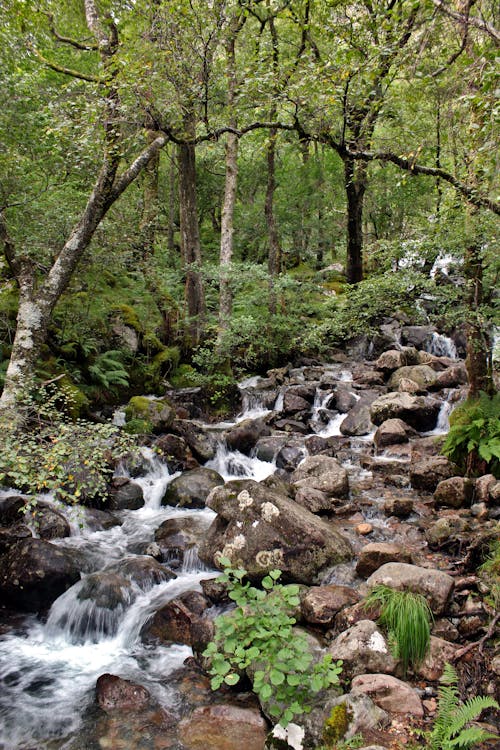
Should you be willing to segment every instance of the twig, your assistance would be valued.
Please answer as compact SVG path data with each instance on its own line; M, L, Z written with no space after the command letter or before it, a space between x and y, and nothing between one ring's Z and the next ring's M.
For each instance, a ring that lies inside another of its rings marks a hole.
M491 622L486 633L480 640L462 648L457 651L452 657L452 661L456 661L462 657L470 651L479 646L479 649L482 654L483 647L485 642L490 638L491 638L496 628L497 623L500 619L500 612L495 615L495 616Z

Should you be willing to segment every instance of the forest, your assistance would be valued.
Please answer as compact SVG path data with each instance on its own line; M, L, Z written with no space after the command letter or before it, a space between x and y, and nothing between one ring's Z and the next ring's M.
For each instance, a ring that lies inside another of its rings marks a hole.
M489 0L0 0L0 145L0 595L0 685L9 686L1 706L0 750L107 747L118 730L117 747L224 750L369 747L468 748L495 738L498 731L498 656L500 443L499 405L500 10ZM399 667L365 665L368 675L411 675L425 706L411 709L416 735L358 725L332 694L367 676L350 664L342 637L359 624L361 603L372 608L362 622L380 625ZM79 672L59 670L45 704L39 668L63 632L64 644L132 646L128 663L103 662ZM166 700L164 680L148 660L168 649L187 647L218 697L213 705L197 704L195 685L175 657L165 673L190 682L190 711ZM428 634L420 653L406 653L388 609L409 606ZM24 685L18 612L37 614L28 638L48 649L25 663L35 688ZM99 708L107 718L64 706L62 724L49 715L67 689L75 702L87 700L96 683ZM447 577L445 603L419 579L421 569ZM231 714L248 684L258 703L237 710L253 712L251 720ZM376 577L385 564L415 569L405 581ZM328 656L300 661L309 637L318 637ZM436 636L454 643L442 665L428 643ZM205 716L233 689L224 720ZM209 608L227 608L227 591L239 615L216 617ZM26 701L20 729L7 702ZM300 746L286 729L297 720L303 734ZM463 726L450 727L451 705L463 715ZM157 727L154 700L171 716ZM154 581L159 592L133 615ZM251 656L232 643L238 629ZM323 615L335 593L336 617ZM138 739L143 720L153 743ZM209 585L204 579L216 569L224 575ZM425 659L438 660L426 672L418 670ZM328 713L308 699L318 693ZM11 653L18 654L19 671L12 671ZM273 513L288 518L277 530ZM137 682L135 698L123 696Z

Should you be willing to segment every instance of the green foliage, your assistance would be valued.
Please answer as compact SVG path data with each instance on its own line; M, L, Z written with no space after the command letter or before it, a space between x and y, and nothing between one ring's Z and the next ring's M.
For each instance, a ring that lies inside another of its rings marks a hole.
M489 553L482 565L479 567L479 571L486 582L490 589L490 597L491 603L495 611L500 610L500 540L496 540L491 542Z
M317 750L356 750L363 747L365 745L365 741L361 733L357 733L352 737L348 739L341 739L333 742L333 744L329 742L315 749Z
M498 739L497 736L477 726L467 726L479 717L482 711L488 708L499 708L498 704L493 698L485 696L477 696L463 703L460 700L458 688L458 675L452 664L446 664L441 679L441 685L438 692L439 699L437 715L433 729L430 735L430 744L431 750L467 750L488 739Z
M295 585L283 585L278 582L282 572L273 569L262 581L262 589L252 586L245 578L246 572L241 569L231 569L229 559L222 558L220 562L225 567L221 580L227 583L229 596L237 605L236 609L216 619L216 632L214 641L209 644L203 655L210 660L211 687L216 691L223 683L236 686L245 670L251 678L254 691L273 717L285 727L294 717L310 710L310 702L313 694L338 683L341 670L341 662L333 663L331 655L325 655L321 661L314 663L305 634L294 629L296 621L293 613L299 604L299 587Z
M52 491L56 498L67 502L104 501L107 495L107 484L113 473L114 467L119 458L133 449L132 440L111 424L95 424L79 419L73 422L61 410L71 411L71 394L54 388L50 392L46 389L40 389L32 395L26 396L18 408L18 419L10 421L4 416L2 425L3 445L0 457L0 482L32 495Z
M416 665L425 658L430 642L430 624L432 620L432 613L426 600L422 595L406 591L397 591L382 584L374 587L364 602L367 607L381 607L379 622L381 626L385 628L389 636L389 640L395 657L401 660L404 674L409 667Z
M482 391L477 398L469 398L455 409L450 418L450 429L442 449L446 456L457 463L462 470L468 473L492 473L496 478L500 478L500 393L496 393L492 398ZM477 468L477 455L481 461L480 467Z
M127 387L129 383L128 374L121 360L122 353L118 350L110 350L98 355L88 369L93 382L111 390L116 386L120 386Z
M342 739L346 733L349 725L349 717L346 704L339 704L334 707L331 712L329 717L325 721L323 729L323 739L326 745L329 746L335 745L337 741Z

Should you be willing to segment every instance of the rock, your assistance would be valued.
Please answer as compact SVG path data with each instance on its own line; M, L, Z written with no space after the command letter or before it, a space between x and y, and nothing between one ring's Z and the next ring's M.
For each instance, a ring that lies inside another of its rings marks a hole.
M63 538L71 535L71 531L70 524L64 516L49 506L38 502L30 515L37 534L41 539L48 540L59 538Z
M468 377L466 368L463 363L459 363L453 365L438 373L436 378L435 387L440 389L449 388L455 388L461 385L466 385L468 382Z
M347 413L356 405L357 399L353 392L352 392L346 387L339 387L336 391L333 397L333 400L330 404L330 408L335 408L340 413Z
M424 490L430 492L434 492L438 484L443 480L456 476L458 470L456 465L443 456L430 456L416 461L412 453L410 468L410 480L413 488Z
M375 704L389 713L407 715L422 718L424 713L421 700L415 690L408 684L392 676L384 674L365 674L354 677L351 684L351 692L368 694Z
M225 432L225 438L227 446L230 450L236 450L248 456L260 437L266 437L270 435L270 429L263 419L246 419Z
M216 565L221 555L247 570L251 577L260 578L275 567L282 570L285 578L309 584L315 583L320 572L326 568L351 558L352 552L349 544L335 528L290 500L287 496L251 480L228 482L225 486L217 487L212 491L206 505L218 514L200 547L199 557L211 566Z
M297 489L303 487L315 489L325 493L330 496L342 497L347 495L349 489L347 473L345 469L335 458L321 455L307 457L291 476L291 481Z
M377 627L375 623L370 620L361 620L337 636L327 649L335 659L343 659L343 674L350 677L368 672L393 674L395 670L397 663L391 654L385 638Z
M336 614L345 607L358 602L360 598L356 591L346 586L332 585L325 585L309 588L301 598L301 608L302 616L306 622L317 624L329 627L333 625Z
M474 481L463 477L457 476L442 480L438 484L434 493L434 500L437 505L454 508L458 508L469 507L474 493Z
M407 518L413 511L414 507L414 503L411 498L403 497L391 497L386 499L383 506L385 514L389 516L395 516L401 518Z
M304 452L302 447L290 446L285 446L280 449L276 457L276 465L278 469L282 469L286 471L293 471L301 462L304 456Z
M397 418L401 419L415 429L419 431L429 431L435 427L441 406L441 402L430 397L414 396L407 393L398 393L392 392L381 396L372 403L370 409L371 420L376 425L380 425L388 419Z
M37 612L47 607L80 578L79 570L72 554L46 541L31 538L19 541L0 557L0 592L7 602L22 610Z
M180 436L169 433L158 437L153 444L155 450L166 462L170 472L185 471L195 468L198 464L191 451L186 441Z
M500 504L500 481L496 481L489 489L489 498L492 504L496 505Z
M311 404L307 400L291 389L287 389L284 394L283 405L283 414L294 414L305 411L308 412L311 408Z
M360 401L351 409L347 416L342 422L340 426L340 431L343 435L352 436L360 436L369 434L373 430L373 425L370 418L370 406L366 403Z
M108 506L110 510L123 510L127 509L134 510L138 509L144 506L144 498L142 488L137 484L126 477L117 476L113 477L109 491L109 497Z
M462 517L455 516L447 516L440 518L433 522L425 532L425 538L430 548L438 548L450 539L455 537L467 528L467 522Z
M367 579L367 587L373 587L379 584L383 584L398 591L407 590L423 595L427 600L434 614L441 614L446 608L454 587L454 582L451 576L438 570L425 568L403 563L391 562L383 565Z
M173 480L167 487L161 502L162 505L170 505L178 507L199 508L205 507L205 501L213 488L224 484L224 480L215 470L204 467L200 467L184 473Z
M419 393L421 390L420 386L415 381L408 378L401 378L398 387L398 391L402 393L415 394Z
M149 704L150 698L149 692L142 686L114 675L107 673L100 676L97 681L96 688L96 697L99 707L106 712L118 710L135 711L141 711Z
M285 435L271 435L273 436L259 438L255 446L254 455L260 460L272 463L274 461L278 453L289 441L289 437Z
M178 567L182 566L186 552L193 550L198 547L202 537L206 531L209 524L205 519L196 517L181 517L179 518L170 518L163 522L155 532L155 540L159 546L161 553L161 559L172 567Z
M142 556L136 556L123 559L108 567L105 571L114 571L134 582L141 590L146 591L160 583L172 580L176 578L176 574L151 557L146 555Z
M330 497L324 492L310 487L305 486L297 489L295 496L295 502L310 512L314 514L333 512L336 504L335 499Z
M212 706L201 706L194 709L190 716L182 720L179 725L179 737L185 750L263 750L267 732L267 725L258 708L252 708L240 707L226 703Z
M487 475L484 475L476 479L475 484L475 500L478 502L483 502L488 503L490 499L490 490L497 481L492 473Z
M432 388L436 385L437 377L436 373L432 368L425 364L419 364L412 366L404 366L395 371L391 376L388 383L389 388L393 389L397 389L402 379L408 379L416 383L422 391L428 390Z
M459 633L457 629L453 623L449 619L443 618L435 620L432 629L432 635L438 638L444 639L446 641L456 641L459 637Z
M365 536L373 532L373 528L372 524L368 523L364 522L366 523L361 523L357 525L355 529L358 534L362 536Z
M135 597L132 587L131 582L124 577L113 571L97 571L86 576L82 579L77 597L81 601L89 601L94 602L95 606L103 609L114 610L120 607L122 608L130 603Z
M409 364L408 360L407 351L391 349L382 353L376 361L375 364L376 368L386 373L389 373Z
M407 443L410 435L414 432L407 424L400 419L388 419L381 424L377 429L375 433L374 440L376 446L379 450L389 445Z
M191 450L193 455L200 463L204 463L214 457L216 452L216 439L209 433L205 431L203 423L192 420L179 419L174 421L171 429L173 433L178 435L183 438Z
M424 349L431 342L433 333L437 330L433 326L425 325L417 326L409 325L402 328L401 337L402 342L419 350Z
M209 605L202 593L194 592L187 592L179 597L171 600L154 614L153 618L149 621L143 631L147 636L152 637L162 643L174 642L193 646L193 640L192 628L200 620L203 613Z
M382 543L370 543L364 546L359 553L356 570L359 576L366 578L369 576L382 565L388 562L396 562L411 563L411 556L410 552L398 544L381 542Z
M175 416L175 411L170 401L166 397L160 398L154 398L142 396L133 396L125 408L125 417L127 422L136 419L144 420L149 423L152 431L156 434L167 432L174 422Z
M454 656L459 646L432 635L431 635L429 651L424 660L413 668L417 676L430 681L437 681L442 675L446 662L452 662Z

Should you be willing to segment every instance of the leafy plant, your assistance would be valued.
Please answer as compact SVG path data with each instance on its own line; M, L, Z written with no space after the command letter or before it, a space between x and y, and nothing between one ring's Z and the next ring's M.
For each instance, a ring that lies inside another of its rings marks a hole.
M482 391L477 398L468 399L456 408L450 418L450 430L443 446L443 453L449 458L454 461L468 474L486 473L490 472L500 479L500 421L498 417L500 413L500 392L491 397Z
M479 569L479 571L486 581L490 589L490 599L495 611L500 610L500 540L495 540L491 542L489 553Z
M211 688L216 690L224 683L231 686L236 685L245 671L252 681L253 689L261 702L267 706L270 714L285 727L294 717L309 711L312 694L336 684L342 669L340 661L334 663L331 655L326 655L315 664L305 634L292 628L297 623L292 611L299 605L299 586L278 584L282 571L272 570L262 581L262 590L245 581L246 571L242 569L232 569L228 558L222 558L220 562L225 567L221 580L227 583L229 597L237 604L237 608L215 620L216 631L214 641L208 645L202 656L210 659Z
M397 591L384 585L376 585L365 600L366 608L381 607L381 612L378 623L387 630L394 657L401 660L404 674L409 667L417 664L424 659L430 645L430 624L432 620L432 613L426 600L422 595L408 591Z
M460 700L458 689L458 675L452 664L446 663L441 680L442 684L438 692L439 699L437 717L432 731L430 735L430 744L431 750L466 750L488 739L498 739L497 736L477 726L467 726L478 717L485 708L499 708L498 704L493 698L486 696L476 696L462 704Z
M122 353L118 350L109 350L98 355L93 363L88 369L93 381L107 389L111 389L115 386L122 386L127 387L129 384L128 374L120 359Z
M109 424L96 424L80 419L73 421L62 411L71 412L71 393L43 388L24 398L19 408L19 419L12 421L3 420L3 444L0 459L0 482L16 488L32 495L52 491L55 497L66 502L88 501L98 498L103 501L107 494L107 482L111 478L117 459L134 448L132 438L120 432L119 428Z

